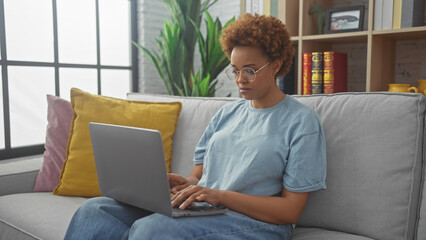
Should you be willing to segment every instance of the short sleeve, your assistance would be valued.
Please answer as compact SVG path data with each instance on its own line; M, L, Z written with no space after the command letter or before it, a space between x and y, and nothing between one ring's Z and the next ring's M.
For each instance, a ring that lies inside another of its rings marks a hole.
M205 163L204 162L204 158L207 147L210 140L215 131L218 122L221 115L222 110L221 108L214 116L205 130L198 143L195 148L194 157L193 161L196 165Z
M302 134L295 136L291 143L287 164L283 178L283 184L285 189L292 192L309 192L327 188L325 182L326 176L326 150L325 141L322 129L318 119L317 123L319 126L318 131Z

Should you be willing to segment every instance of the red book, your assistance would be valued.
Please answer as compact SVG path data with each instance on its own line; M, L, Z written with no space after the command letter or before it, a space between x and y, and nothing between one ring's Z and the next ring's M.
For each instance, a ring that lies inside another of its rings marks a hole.
M312 94L311 87L312 81L311 77L312 75L311 71L312 65L312 54L310 53L303 53L303 71L302 78L303 76L302 83L303 83L302 90L302 94L304 95L308 95Z
M348 83L347 82L347 53L334 52L330 52L324 52L324 94L328 94L340 92L346 92Z

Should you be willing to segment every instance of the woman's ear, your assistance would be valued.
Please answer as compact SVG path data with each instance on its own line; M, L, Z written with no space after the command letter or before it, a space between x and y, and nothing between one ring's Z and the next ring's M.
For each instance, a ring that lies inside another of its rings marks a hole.
M275 59L277 60L274 60L273 64L273 68L275 75L279 72L282 66L283 62L283 60Z

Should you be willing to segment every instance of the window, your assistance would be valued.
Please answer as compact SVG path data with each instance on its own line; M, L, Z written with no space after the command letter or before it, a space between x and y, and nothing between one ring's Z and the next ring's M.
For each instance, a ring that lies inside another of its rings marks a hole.
M47 123L47 109L46 94L55 95L70 100L69 92L72 87L76 87L88 92L114 97L125 98L127 93L131 91L137 91L137 49L131 46L131 40L136 41L136 0L0 0L0 78L2 83L0 87L0 159L43 153L44 149L45 131Z

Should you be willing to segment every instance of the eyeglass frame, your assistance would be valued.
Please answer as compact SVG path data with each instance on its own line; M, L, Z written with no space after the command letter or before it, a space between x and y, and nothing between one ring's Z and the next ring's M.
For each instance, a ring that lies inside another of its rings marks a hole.
M244 67L239 71L233 69L233 67L230 67L225 71L227 76L230 80L234 81L238 80L238 77L239 79L241 75L240 75L243 70L245 69L249 69L253 71L254 75L254 76L253 80L249 80L243 77L247 82L254 82L256 79L256 74L272 62L272 60L271 60L257 70L252 69L254 68L248 67ZM228 71L231 70L231 69L237 72L237 74L233 79L228 75Z

